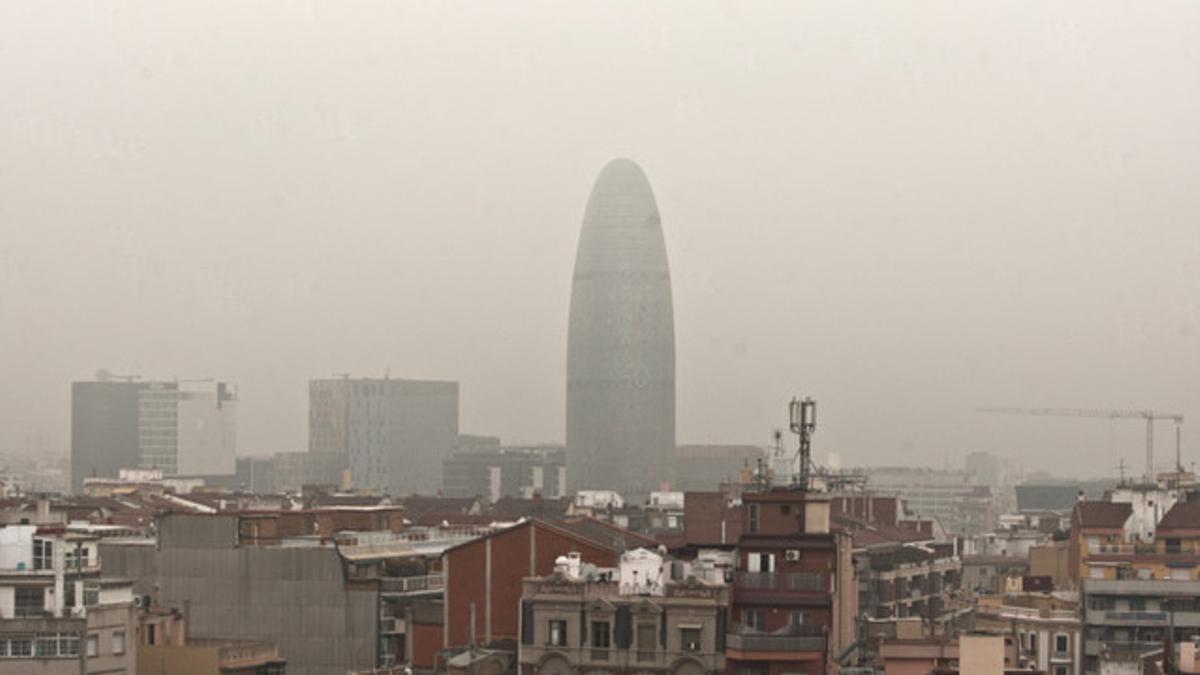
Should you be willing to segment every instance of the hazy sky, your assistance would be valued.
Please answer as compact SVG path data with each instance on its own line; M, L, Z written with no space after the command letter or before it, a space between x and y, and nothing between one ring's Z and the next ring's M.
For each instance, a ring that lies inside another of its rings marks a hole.
M1058 473L1111 474L1118 455L1141 467L1145 427L1137 422L978 416L975 405L1150 407L1185 413L1185 458L1200 462L1200 2L1013 3L387 2L49 2L4 0L0 2L0 446L62 450L69 441L69 383L101 368L153 377L218 377L240 385L240 450L252 455L307 447L307 379L341 373L458 379L462 384L461 428L518 442L563 439L567 308L576 241L591 182L607 159L628 155L645 168L659 200L675 289L679 442L767 442L793 393L818 398L817 456L835 448L844 462L958 464L966 451L989 450ZM1174 448L1164 424L1160 458Z

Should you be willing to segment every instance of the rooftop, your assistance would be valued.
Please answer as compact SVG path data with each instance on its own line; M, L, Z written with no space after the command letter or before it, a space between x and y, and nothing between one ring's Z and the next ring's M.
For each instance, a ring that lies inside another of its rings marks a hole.
M1121 529L1132 513L1132 505L1124 502L1082 501L1076 504L1076 512L1080 526L1084 528Z

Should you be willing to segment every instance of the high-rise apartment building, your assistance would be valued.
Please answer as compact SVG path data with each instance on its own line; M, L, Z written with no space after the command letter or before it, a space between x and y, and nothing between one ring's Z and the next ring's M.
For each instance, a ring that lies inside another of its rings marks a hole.
M435 492L441 484L442 462L455 447L458 436L458 382L363 378L341 378L310 381L309 452L337 453L344 457L354 487L384 491L394 496Z

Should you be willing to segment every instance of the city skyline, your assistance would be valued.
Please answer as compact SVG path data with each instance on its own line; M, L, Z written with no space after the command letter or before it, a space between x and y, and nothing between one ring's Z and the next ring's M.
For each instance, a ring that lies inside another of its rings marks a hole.
M823 3L750 12L668 3L631 12L616 7L312 9L311 15L258 7L81 8L21 3L0 8L0 42L28 58L0 62L0 84L10 105L0 120L0 371L0 420L9 449L64 452L69 443L69 384L102 367L146 377L215 374L240 384L239 439L243 453L259 455L305 448L307 380L345 372L460 381L463 431L498 435L513 443L563 441L569 277L580 215L597 167L614 156L634 156L651 177L668 231L677 340L677 442L769 444L792 395L811 395L823 404L814 452L837 451L846 464L946 464L978 449L1061 474L1076 470L1079 452L1095 454L1086 470L1107 476L1143 456L1144 429L1135 423L982 417L975 406L1150 408L1200 419L1200 235L1196 228L1200 56L1190 47L1200 8L1184 4L1136 14L1103 1L1086 6L989 6L938 2L896 13ZM1196 461L1196 435L1184 429L1185 461ZM113 26L120 50L96 26ZM260 37L243 41L231 25Z

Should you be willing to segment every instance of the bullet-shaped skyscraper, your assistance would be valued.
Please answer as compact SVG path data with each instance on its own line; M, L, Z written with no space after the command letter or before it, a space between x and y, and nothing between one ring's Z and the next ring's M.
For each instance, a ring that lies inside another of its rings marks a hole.
M675 437L675 372L673 310L668 262L658 208L647 178L638 165L628 159L617 159L605 165L593 188L586 207L573 276L568 343L567 386L567 446L568 480L573 489L615 489L629 496L644 495L672 478Z

